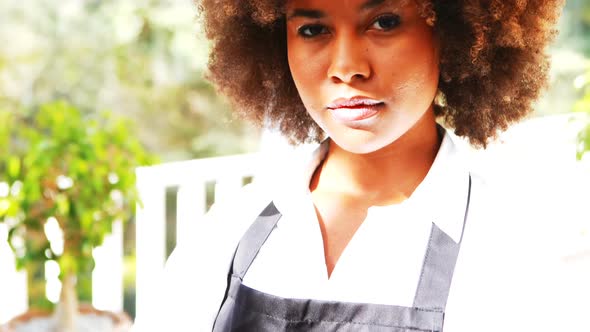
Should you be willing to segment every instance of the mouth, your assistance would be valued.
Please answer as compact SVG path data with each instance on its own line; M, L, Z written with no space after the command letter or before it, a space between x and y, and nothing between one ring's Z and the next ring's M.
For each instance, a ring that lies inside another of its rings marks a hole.
M362 96L358 96L351 98L340 98L333 101L326 107L336 119L342 122L347 123L355 122L365 120L376 116L382 109L385 103L381 101Z

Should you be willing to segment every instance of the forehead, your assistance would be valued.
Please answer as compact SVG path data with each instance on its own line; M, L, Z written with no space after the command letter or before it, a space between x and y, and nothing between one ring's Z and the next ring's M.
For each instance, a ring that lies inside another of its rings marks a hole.
M357 17L363 17L373 12L387 9L400 13L408 10L415 11L409 8L417 9L415 0L287 0L285 4L284 11L287 21L297 20L298 18L317 19L340 17L349 20L357 20ZM413 6L408 5L413 2Z
M358 9L366 9L380 6L381 5L394 4L401 5L405 4L411 0L286 0L285 5L287 9L291 8L304 7L329 7L335 5L341 7L354 7Z
M412 0L287 0L285 4L285 12L288 20L299 16L313 18L320 18L334 14L343 12L359 14L386 7L393 7L399 10L406 7Z

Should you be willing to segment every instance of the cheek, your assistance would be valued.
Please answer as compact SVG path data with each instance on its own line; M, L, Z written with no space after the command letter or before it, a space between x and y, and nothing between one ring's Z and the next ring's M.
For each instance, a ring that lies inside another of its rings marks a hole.
M317 56L313 56L294 45L288 46L288 57L289 67L294 83L303 102L308 109L314 104L314 101L319 93L319 88L321 84L322 63ZM313 58L313 61L309 60Z
M391 97L402 101L416 103L416 98L407 98L411 95L417 95L422 99L428 99L435 93L438 85L439 70L438 57L436 49L433 45L431 40L427 39L423 40L418 39L409 44L400 51L400 49L389 51L390 56L378 65L383 73L387 73L387 78L383 82L383 90L389 90ZM421 99L419 103L423 104Z
M421 34L423 36L415 43L415 49L412 54L417 54L416 60L415 69L419 75L419 79L423 81L422 83L427 85L438 85L439 71L439 60L438 49L433 35L430 29Z

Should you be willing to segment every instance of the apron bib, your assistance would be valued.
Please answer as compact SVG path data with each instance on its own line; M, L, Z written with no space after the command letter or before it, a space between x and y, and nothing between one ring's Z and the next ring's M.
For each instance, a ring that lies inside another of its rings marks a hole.
M445 308L461 242L457 243L433 223L429 240L417 289L412 307L364 303L354 303L305 299L297 299L283 298L258 291L242 284L242 280L258 252L280 219L281 215L272 201L253 223L240 241L231 264L225 296L213 327L214 332L242 331L247 332L312 331L348 331L439 332L443 330ZM471 190L471 176L463 224L464 229L468 213Z

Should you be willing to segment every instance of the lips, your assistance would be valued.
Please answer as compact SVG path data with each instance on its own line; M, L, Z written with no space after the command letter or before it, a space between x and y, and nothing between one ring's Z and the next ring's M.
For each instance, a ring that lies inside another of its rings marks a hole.
M351 98L339 98L333 101L326 107L337 120L347 123L361 121L372 117L379 113L384 103L380 101L362 96L358 96Z

